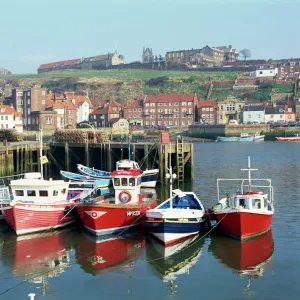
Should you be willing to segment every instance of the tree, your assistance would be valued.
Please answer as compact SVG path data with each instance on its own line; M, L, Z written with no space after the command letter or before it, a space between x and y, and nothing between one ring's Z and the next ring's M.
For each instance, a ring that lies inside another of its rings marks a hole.
M240 53L243 57L245 61L246 59L251 57L251 51L248 49L242 49L240 52Z

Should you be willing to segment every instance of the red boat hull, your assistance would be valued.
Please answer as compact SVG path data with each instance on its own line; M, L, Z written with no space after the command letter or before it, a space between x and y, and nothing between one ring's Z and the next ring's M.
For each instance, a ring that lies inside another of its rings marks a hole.
M85 203L77 205L77 210L83 224L86 229L92 233L96 235L104 235L116 233L124 231L132 227L139 225L143 223L145 214L147 210L155 208L157 203L156 199L138 204L100 204L96 205L86 204Z
M37 205L35 204L17 204L9 209L3 210L4 218L9 225L15 230L17 235L32 233L57 228L63 227L72 223L76 221L75 213L69 210L73 207L71 203L66 202L66 203L46 205L42 204Z
M262 234L266 232L271 228L272 222L272 214L263 214L244 212L231 212L227 213L217 213L215 214L217 222L220 222L219 225L226 233L242 240L243 240Z
M280 142L300 142L300 137L276 137L276 140Z

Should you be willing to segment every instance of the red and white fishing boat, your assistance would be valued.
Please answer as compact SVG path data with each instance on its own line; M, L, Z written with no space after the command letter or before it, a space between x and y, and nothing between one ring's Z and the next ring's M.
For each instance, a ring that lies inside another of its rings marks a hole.
M276 140L280 142L300 142L300 134L295 134L295 136L293 137L276 137Z
M85 228L92 233L96 235L103 235L121 232L133 227L141 224L144 220L144 216L146 211L155 207L157 202L157 196L155 192L151 193L147 192L141 193L141 185L142 171L139 169L130 169L128 170L115 170L111 174L115 191L115 196L101 196L86 200L76 205L78 213Z
M242 240L248 239L266 232L271 228L273 213L274 215L273 196L273 189L270 179L251 179L251 171L254 171L258 169L251 169L250 162L250 157L248 157L248 169L240 169L243 171L248 171L248 179L218 179L217 181L218 203L213 208L213 213L219 226L227 233ZM221 181L241 182L240 190L231 196L229 194L227 197L220 199L220 192L219 185ZM268 190L268 194L258 189Z
M2 210L5 221L15 230L17 235L25 234L63 227L76 221L76 215L73 210L75 200L67 200L69 183L62 180L27 179L19 179L17 180L12 180L10 184L11 193L13 200L9 201L9 206Z

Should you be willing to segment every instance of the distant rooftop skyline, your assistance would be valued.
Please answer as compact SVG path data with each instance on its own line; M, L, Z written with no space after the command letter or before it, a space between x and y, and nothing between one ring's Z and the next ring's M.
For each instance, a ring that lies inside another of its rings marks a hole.
M252 53L251 59L266 59L295 58L300 57L300 43L298 31L298 16L300 9L300 0L166 0L112 0L104 2L95 0L76 1L64 0L10 0L1 4L1 22L0 35L1 39L0 56L0 68L6 68L15 74L28 73L36 73L38 68L41 64L102 54L116 51L124 56L126 63L142 59L143 46L153 48L154 55L164 55L168 51L196 48L201 48L207 45L212 47L230 45L239 51L244 48L250 49Z

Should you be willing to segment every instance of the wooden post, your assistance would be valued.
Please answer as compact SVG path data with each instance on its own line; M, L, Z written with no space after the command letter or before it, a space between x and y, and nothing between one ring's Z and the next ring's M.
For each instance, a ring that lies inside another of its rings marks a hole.
M16 174L19 174L20 172L19 157L19 146L17 146L16 151Z
M5 156L5 175L10 175L9 172L9 164L8 149L8 145L6 145Z
M163 152L163 146L161 143L159 146L159 162L160 178L160 182L163 183L164 179L164 166L163 157L164 159Z
M190 167L191 172L190 175L191 180L195 179L194 178L194 154L193 147L193 143L190 143L190 153L191 157L190 162L191 166Z
M29 168L30 172L33 172L33 154L31 145L29 143Z
M70 158L69 151L69 147L68 143L65 143L65 167L68 172L70 169Z
M89 151L89 146L88 142L86 143L85 144L85 164L88 168L90 164L90 159L89 154L90 156Z
M112 163L111 159L112 161L111 149L111 145L109 142L107 152L107 169L108 171L112 171Z
M135 154L136 150L136 144L134 144L136 143L132 144L132 151L133 153L132 158L134 162L136 159L136 152Z
M25 172L28 172L29 170L29 154L28 145L26 145L25 148Z
M149 156L148 158L149 151L148 146L146 143L144 146L144 151L145 165L145 169L148 170L149 168Z
M24 173L24 151L23 146L21 146L20 157L20 173Z

